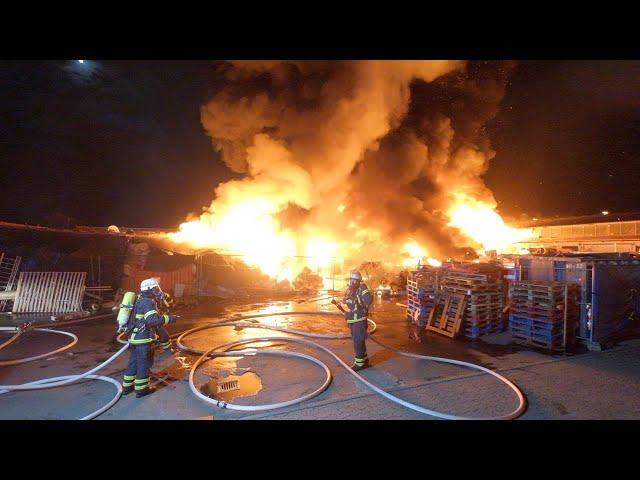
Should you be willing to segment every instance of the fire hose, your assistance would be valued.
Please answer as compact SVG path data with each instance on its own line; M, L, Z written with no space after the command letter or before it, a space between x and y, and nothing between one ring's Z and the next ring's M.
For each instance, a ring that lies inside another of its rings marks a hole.
M255 349L231 350L236 346L253 343L277 341L293 342L321 350L331 356L359 381L380 395L396 403L418 412L438 418L456 420L502 420L518 418L526 409L526 401L522 393L515 384L499 374L481 366L457 360L409 353L392 348L369 336L376 343L401 355L414 358L452 364L480 370L497 378L511 388L518 397L519 405L514 411L501 416L480 418L459 416L431 410L401 399L381 389L353 371L344 361L329 349L318 343L308 340L285 337L260 337L227 343L213 347L206 351L200 351L181 343L185 337L195 332L207 329L228 326L265 329L314 338L329 339L341 339L350 338L349 334L320 334L247 322L245 320L263 317L290 315L341 315L336 312L320 310L303 312L277 312L239 316L232 320L213 323L190 329L179 334L176 342L179 349L186 352L201 355L191 368L189 379L189 386L192 392L203 401L219 407L244 411L257 411L281 408L303 402L320 394L328 387L332 378L331 371L325 363L315 357L297 352L260 350ZM200 365L212 358L223 356L244 356L246 355L276 355L301 358L316 364L324 370L326 377L323 383L311 393L288 401L265 405L238 405L213 399L204 395L195 387L194 380L195 372ZM119 399L122 394L122 385L112 378L93 374L112 362L128 349L128 343L103 363L82 374L62 376L34 381L19 385L0 385L0 395L13 391L46 389L72 384L84 378L101 380L111 383L117 388L116 396L106 405L82 418L84 420L94 418L113 406ZM17 330L16 335L1 345L0 349L12 343L22 334L21 330L10 327L0 327L3 330ZM35 329L56 333L65 334L74 338L73 343L55 351L65 350L77 342L77 337L67 332L45 329ZM16 363L22 363L53 354L53 352L25 359L21 359ZM369 334L376 332L377 326L370 318L366 320L374 327ZM219 353L215 350L225 349Z
M109 377L100 375L94 375L94 373L111 363L128 349L128 344L99 365L84 373L76 375L69 375L47 378L17 385L0 385L0 395L14 391L37 390L59 387L75 383L85 378L102 381L110 383L116 387L116 395L105 405L99 409L79 419L88 420L96 417L113 406L118 401L122 394L123 388L119 382ZM78 337L72 333L57 330L42 328L36 328L32 330L60 334L73 338L72 342L62 347L47 353L30 357L0 362L0 366L14 365L28 362L43 358L61 352L70 348L78 342ZM15 335L7 341L0 345L0 350L12 343L23 334L23 332L29 329L30 325L19 327L0 327L0 331L16 331Z
M218 407L243 411L259 411L280 408L302 402L318 395L327 388L331 380L331 373L326 364L313 357L296 352L285 351L271 352L257 349L231 350L236 346L253 343L280 341L297 343L321 350L332 357L359 381L375 392L391 401L410 409L433 417L452 420L506 420L518 418L526 410L526 399L518 387L509 380L496 372L478 365L458 360L408 353L392 348L369 336L374 342L403 356L472 368L490 374L504 383L516 394L519 403L517 408L508 414L491 417L465 417L431 410L401 399L381 389L355 372L339 357L329 349L318 343L308 340L285 337L259 337L221 344L204 351L198 350L183 343L185 337L198 331L227 326L272 330L314 338L333 339L349 338L349 335L336 335L318 334L271 326L252 323L244 320L268 316L289 315L340 315L339 313L320 310L303 312L281 312L240 316L235 319L213 323L185 331L178 338L176 344L179 349L189 353L201 355L191 368L189 379L189 386L192 393L205 402ZM312 392L301 397L283 402L265 405L240 405L213 399L202 394L194 384L195 373L200 365L212 358L227 356L253 356L259 354L275 354L303 358L319 365L325 370L326 378L322 385ZM371 319L366 320L374 327L370 334L374 333L377 327Z
M57 330L42 328L32 328L36 331L54 333L64 335L72 338L71 342L64 346L46 353L34 356L10 360L4 361L0 361L0 367L25 363L47 357L56 353L59 353L68 349L75 345L78 341L78 337L72 333ZM15 335L7 341L0 345L1 350L19 338L24 332L32 329L30 324L26 324L19 327L0 327L0 331L16 331Z

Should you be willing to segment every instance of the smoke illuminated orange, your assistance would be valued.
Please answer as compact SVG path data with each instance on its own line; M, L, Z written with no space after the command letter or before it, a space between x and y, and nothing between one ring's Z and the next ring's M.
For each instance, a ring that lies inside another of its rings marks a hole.
M201 109L201 121L226 167L243 177L225 182L215 189L215 198L199 218L181 224L178 232L167 235L173 242L235 256L277 280L293 280L305 266L322 276L323 280L368 262L380 262L385 267L415 267L418 263L439 266L445 257L463 246L505 252L531 232L507 226L496 210L482 179L491 158L484 142L478 143L476 126L486 123L499 108L511 67L508 62L492 65L484 62L467 69L467 62L442 60L274 61L232 61L216 66L216 91ZM449 118L439 101L427 102L418 109L412 101L415 85L437 81L441 99L460 99L455 118Z

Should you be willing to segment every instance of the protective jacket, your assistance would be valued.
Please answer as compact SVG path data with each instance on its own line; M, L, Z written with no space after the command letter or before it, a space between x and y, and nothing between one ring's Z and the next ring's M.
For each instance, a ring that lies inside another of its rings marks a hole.
M129 326L129 343L135 345L150 343L154 341L155 337L155 327L162 326L175 321L175 316L165 314L163 315L159 314L156 308L156 303L153 297L149 294L142 293L138 297L134 306L131 319Z
M344 302L349 308L349 312L346 313L345 317L350 324L366 320L369 312L369 307L374 299L365 283L361 283L358 287L354 288L352 287L348 288L345 294Z

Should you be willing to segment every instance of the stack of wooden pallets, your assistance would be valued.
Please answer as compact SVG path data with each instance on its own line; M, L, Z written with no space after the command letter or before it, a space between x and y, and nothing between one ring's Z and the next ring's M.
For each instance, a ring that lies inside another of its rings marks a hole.
M502 270L495 267L490 269L485 269L481 274L479 269L475 272L471 271L449 270L442 280L442 291L451 294L462 294L466 296L466 305L462 323L461 334L467 338L474 339L486 334L500 332L504 330L503 313L503 291Z
M509 319L509 328L515 343L534 346L549 350L562 351L575 342L575 334L579 316L579 285L547 281L520 281L512 283L511 292L511 303Z
M410 272L407 282L407 319L421 326L426 325L427 319L430 313L433 308L438 287L438 268L430 267L425 266L416 271Z

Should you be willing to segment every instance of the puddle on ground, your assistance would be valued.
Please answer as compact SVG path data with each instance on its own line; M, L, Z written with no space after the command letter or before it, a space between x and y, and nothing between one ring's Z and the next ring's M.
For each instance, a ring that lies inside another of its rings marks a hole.
M231 402L234 398L253 396L262 390L262 385L261 378L253 372L248 371L240 375L229 375L225 377L214 377L206 383L199 387L200 392L208 397L227 402ZM219 391L218 386L222 383L231 382L237 380L239 388L227 391Z

